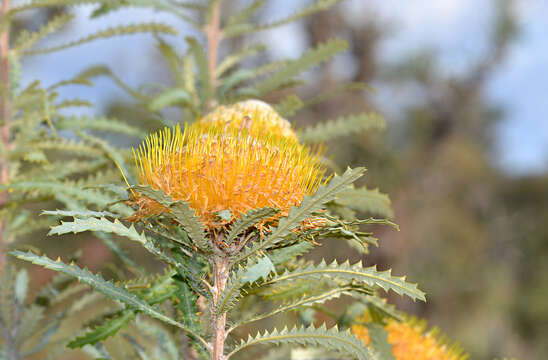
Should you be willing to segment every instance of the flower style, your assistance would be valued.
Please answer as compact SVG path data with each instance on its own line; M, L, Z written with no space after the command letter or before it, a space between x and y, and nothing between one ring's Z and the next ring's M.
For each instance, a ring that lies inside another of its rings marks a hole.
M221 106L198 121L197 126L212 124L216 124L224 127L247 131L250 136L261 138L267 134L272 138L281 138L298 143L298 138L288 121L280 116L270 105L258 100L248 100L229 106Z
M384 329L388 332L387 341L392 345L394 360L465 360L468 356L463 353L457 345L449 346L437 336L437 329L427 330L426 322L414 319L410 319L403 322L392 319L390 319ZM366 344L370 342L369 332L366 326L359 325L352 325L351 332ZM367 321L367 315L363 318Z
M215 213L222 210L229 210L233 221L249 210L264 207L273 207L281 210L280 215L287 215L291 206L300 204L304 196L315 191L321 183L324 172L315 153L290 139L274 137L267 135L260 140L234 129L212 124L207 126L203 125L197 126L192 125L182 130L178 126L173 130L168 128L147 137L134 153L141 183L162 190L176 200L187 201L208 228L218 228ZM137 219L141 217L160 213L166 209L149 199L141 197L134 200L139 207Z

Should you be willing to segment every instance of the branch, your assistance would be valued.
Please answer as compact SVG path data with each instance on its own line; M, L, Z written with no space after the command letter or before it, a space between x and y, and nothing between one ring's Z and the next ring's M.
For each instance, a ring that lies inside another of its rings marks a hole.
M219 44L222 36L220 28L221 4L222 0L213 0L211 11L211 18L209 24L206 26L205 31L207 41L209 74L210 78L210 84L213 94L215 94L216 84L216 77L215 72L217 64L218 52ZM212 99L207 105L211 110L215 105L215 100Z
M9 86L10 82L9 75L9 24L0 35L0 82L1 86L0 111L1 117L0 138L3 150L3 153L0 159L0 183L5 184L9 182L8 156L7 152L10 147L10 135L9 120L11 116L11 105L8 98L10 90ZM0 273L4 266L6 261L6 256L4 248L4 235L6 228L6 220L1 218L0 223ZM3 0L0 12L0 17L5 19L10 7L10 0ZM0 194L0 208L8 201L8 193L5 191Z

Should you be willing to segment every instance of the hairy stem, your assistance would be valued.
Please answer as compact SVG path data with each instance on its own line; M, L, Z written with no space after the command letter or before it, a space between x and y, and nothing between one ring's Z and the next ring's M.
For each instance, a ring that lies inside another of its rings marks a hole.
M217 80L215 74L215 70L217 65L218 51L219 45L221 38L220 22L221 12L221 0L214 0L211 11L211 19L205 31L207 42L207 50L210 84L213 94L215 94L217 84ZM213 98L208 105L210 109L215 106L215 101Z
M224 344L226 337L226 313L220 314L216 313L215 309L212 310L212 325L213 327L211 360L226 360L224 353ZM229 261L228 257L222 256L217 256L213 259L214 277L215 282L214 285L214 306L215 308L225 287L229 276Z
M0 35L0 82L1 86L0 91L0 112L1 116L0 139L2 150L2 154L0 157L0 182L6 185L9 181L9 174L7 152L10 146L10 135L9 120L11 116L11 105L9 99L10 86L9 71L9 25L5 29ZM6 257L4 233L7 225L5 219L0 219L0 274L6 262ZM5 18L10 8L10 0L3 0L0 10L0 18ZM3 191L0 195L0 209L8 202L8 193Z

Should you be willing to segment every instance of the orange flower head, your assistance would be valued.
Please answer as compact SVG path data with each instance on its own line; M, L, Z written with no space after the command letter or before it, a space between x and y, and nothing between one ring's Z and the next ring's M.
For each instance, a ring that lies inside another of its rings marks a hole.
M465 360L468 356L463 353L457 345L449 346L437 336L437 329L428 330L425 322L412 319L401 322L390 318L384 329L388 332L387 341L392 345L394 360ZM370 342L369 332L366 326L358 325L353 325L351 329L352 333L366 344ZM367 321L368 315L363 317L363 321Z
M261 138L267 134L273 138L284 138L298 143L298 138L288 121L280 116L270 105L258 100L248 100L229 106L221 106L198 121L196 126L212 124L216 124L224 127L247 131L249 135L259 138Z
M174 130L168 128L147 137L138 149L133 149L141 183L162 190L176 200L188 201L206 227L213 228L220 226L216 223L216 211L229 210L234 221L249 210L264 207L273 207L281 210L280 215L287 215L290 206L300 204L304 196L315 191L321 183L324 171L319 162L317 154L291 140L266 137L260 140L233 129L228 129L213 125L207 127L187 127L182 131L178 125ZM137 196L135 202L139 207L136 218L160 213L166 210L161 205L147 198Z

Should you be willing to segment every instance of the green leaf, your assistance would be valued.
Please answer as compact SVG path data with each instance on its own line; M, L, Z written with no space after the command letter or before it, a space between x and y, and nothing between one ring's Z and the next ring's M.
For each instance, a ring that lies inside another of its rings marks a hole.
M102 155L101 151L88 144L74 140L70 140L61 138L58 138L54 140L46 140L34 145L37 149L46 150L52 150L63 151L69 153L74 153L78 155L86 156L92 158L96 158Z
M134 270L141 274L145 272L145 269L139 264L132 260L129 256L125 251L121 249L117 242L113 241L111 235L101 232L96 232L95 235L97 237L122 261L130 270Z
M17 273L15 281L15 285L14 290L15 298L17 302L20 306L24 305L27 293L29 279L28 278L28 274L26 270L22 269Z
M361 282L371 287L377 286L386 291L391 290L400 295L405 295L414 300L426 301L425 294L417 288L417 284L409 283L405 281L405 277L391 276L391 270L382 271L378 271L375 266L364 268L360 261L352 265L348 262L340 264L335 261L327 265L323 259L318 265L313 264L290 271L287 271L281 275L277 275L263 285L273 284L284 281L292 281L303 278L310 279L320 279L323 277Z
M252 283L262 278L266 279L270 273L276 271L273 264L268 256L263 256L257 260L257 262L250 266L246 267L246 271L241 275L240 281L244 283Z
M252 283L262 278L265 279L271 272L275 271L274 267L267 255L258 259L256 262L248 263L246 267L242 267L233 273L230 277L225 288L222 292L216 305L215 310L216 314L222 314L229 311L231 309L236 305L236 301L240 298L242 287L247 284Z
M270 332L266 331L264 334L258 333L255 337L250 336L246 341L242 340L240 344L233 349L227 356L228 359L239 351L243 350L252 345L265 344L273 344L278 345L286 343L291 343L299 345L316 346L320 346L325 347L330 350L336 350L350 355L359 360L373 360L374 358L367 347L347 330L345 331L339 331L336 326L329 329L328 330L324 323L321 327L315 328L311 326L307 328L294 328L290 330L286 328L280 331L276 329Z
M265 207L263 208L251 210L244 215L237 221L232 225L228 234L226 238L226 242L229 246L236 237L246 230L263 220L267 219L275 215L279 212L279 209Z
M304 106L304 104L301 99L297 96L292 94L283 98L280 103L275 106L275 110L283 117L287 118L292 116L299 110Z
M55 110L72 107L93 107L92 103L86 100L75 98L77 99L71 99L65 100L57 104L55 104Z
M327 60L336 54L347 49L348 45L346 41L339 39L331 39L304 53L299 59L291 61L285 66L275 72L265 79L260 81L252 87L259 95L263 95L273 91L279 88L289 81L293 80L294 77L320 63Z
M146 134L143 130L135 126L110 118L102 117L72 116L70 117L59 117L56 123L56 128L59 130L90 130L99 131L107 133L111 132L124 134L136 137L142 137Z
M25 11L42 7L67 6L71 6L83 4L96 4L102 0L33 0L29 2L25 2L21 5L17 6L12 6L8 13L8 16L12 16L18 12Z
M116 218L113 222L103 217L104 218L89 218L85 219L75 218L73 222L61 222L61 225L52 227L47 236L56 235L60 235L70 233L78 233L88 231L111 233L130 239L139 243L148 251L163 261L176 267L177 265L173 260L154 245L154 243L147 238L144 233L139 234L133 224L128 228L117 219Z
M190 207L189 203L179 200L175 201L167 194L160 190L151 188L150 186L137 185L130 188L158 202L169 209L174 218L183 228L188 234L196 246L202 251L207 253L212 251L211 245L205 234L205 229L203 225L196 216L195 211Z
M342 0L318 0L289 16L279 20L263 25L255 25L247 23L245 24L239 24L246 18L237 19L241 21L232 21L232 26L227 27L225 30L225 37L237 36L252 32L270 29L290 23L317 12L325 10L341 1ZM258 7L262 6L262 2L257 2L260 4L250 6L250 10L245 11L250 13L248 16L247 12L245 17L248 17L255 12Z
M30 32L26 30L22 31L15 41L13 48L14 53L20 53L33 46L37 42L42 39L49 34L56 31L65 25L73 19L74 15L70 13L61 13L54 17L37 31L35 32Z
M192 292L189 286L185 282L179 281L174 281L178 289L176 295L176 299L175 303L177 308L180 312L181 317L181 321L188 327L192 329L197 332L200 325L198 315L199 310L197 306L198 296Z
M248 6L229 18L227 22L227 26L223 31L230 31L230 27L231 28L244 22L250 19L264 4L266 0L255 0Z
M186 107L192 107L192 96L185 89L181 88L173 88L165 91L155 97L151 101L148 106L149 110L155 112L160 110L166 107L172 106L177 104L181 104Z
M197 98L195 79L194 64L195 64L194 59L191 55L192 54L188 54L183 57L183 76L184 88L192 95L193 99ZM197 103L194 100L193 103Z
M62 217L88 218L91 217L114 217L112 218L118 217L118 215L111 213L107 211L102 211L80 210L71 211L65 210L43 210L41 215L48 215Z
M365 186L360 188L350 188L340 193L335 201L338 204L366 213L375 214L389 218L393 218L393 211L391 207L391 202L389 196L380 192L378 188L374 189L367 189Z
M85 345L82 349L87 355L91 356L96 360L111 360L112 358L103 344L103 343L99 342L93 346L89 345Z
M300 256L306 253L311 249L315 247L314 243L307 241L302 241L289 246L274 250L269 255L274 265L278 266L283 264Z
M338 137L345 136L371 129L383 130L385 127L385 121L378 113L361 113L360 114L352 115L344 117L340 117L335 120L320 123L314 126L302 129L300 136L301 141L309 143L317 143L333 139Z
M126 310L121 312L118 316L113 317L100 326L99 326L94 329L87 332L83 335L76 338L68 343L67 346L73 349L82 347L88 344L93 345L117 333L122 328L126 326L129 322L135 318L135 313L129 310Z
M93 204L103 208L113 200L109 197L94 191L83 189L81 187L69 182L61 183L62 182L36 181L31 181L25 182L21 181L7 185L0 184L0 191L31 191L49 195L68 205L66 206L74 205L75 202L82 201L89 204Z
M319 294L312 295L310 296L306 295L298 299L298 300L287 303L280 306L271 312L263 313L237 323L230 328L229 332L245 324L247 324L283 313L305 307L323 303L329 300L337 298L344 294L349 294L352 288L348 287L344 287L342 288L337 288L328 290Z
M116 36L140 33L148 33L146 32L161 33L175 35L178 33L174 28L166 24L150 22L151 23L146 23L126 25L122 25L99 31L82 38L60 45L42 49L26 51L22 54L27 55L31 55L44 54L62 50L90 42L99 39L110 38Z
M314 194L305 197L300 206L291 208L287 217L280 218L278 225L263 241L257 241L249 248L236 255L232 262L234 264L246 259L250 256L264 250L277 243L290 233L292 229L300 225L300 223L308 218L315 212L321 209L327 203L335 199L338 193L345 189L365 172L364 168L349 169L341 176L335 175L333 179L326 185L322 185Z
M191 51L194 55L195 61L198 66L198 70L199 78L201 86L200 96L202 101L202 105L206 105L213 95L212 85L210 81L210 75L207 58L202 47L195 38L187 37L186 40L189 45Z
M99 275L90 273L86 268L82 269L73 264L69 265L64 263L59 260L55 261L45 256L39 256L30 252L25 253L20 251L14 251L9 253L20 259L25 260L52 270L64 273L77 279L82 282L91 286L97 291L106 295L112 299L117 300L143 313L180 329L189 333L198 339L207 347L207 343L196 333L182 324L174 320L150 306L144 301L122 288L117 286L111 282L105 280Z
M127 333L122 334L126 340L131 344L138 356L140 360L149 360L149 358L146 352L144 347L133 337Z
M180 86L184 86L184 80L183 75L181 71L183 69L181 61L179 56L176 50L170 45L159 38L157 46L167 63L172 73L176 83Z
M231 54L224 59L218 66L215 71L216 78L219 78L228 70L246 58L257 54L266 51L266 46L260 44L256 44L245 48L237 52Z
M115 148L105 141L97 137L84 133L80 131L76 131L78 135L88 142L101 149L106 157L112 160L124 175L130 183L134 183L134 180L129 169L126 164L125 159L123 155L120 150Z
M385 360L394 360L392 345L387 341L388 334L386 330L380 325L375 323L369 323L365 326L367 326L368 331L371 341L372 346L378 358Z
M70 81L89 81L89 79L101 76L107 76L122 89L137 100L144 102L148 101L148 97L133 89L124 82L117 76L115 75L109 67L102 65L93 66L83 71Z

